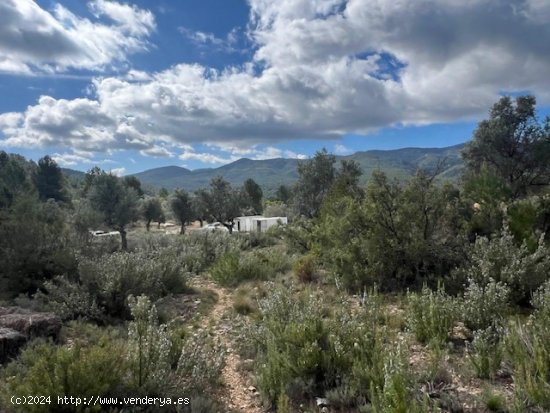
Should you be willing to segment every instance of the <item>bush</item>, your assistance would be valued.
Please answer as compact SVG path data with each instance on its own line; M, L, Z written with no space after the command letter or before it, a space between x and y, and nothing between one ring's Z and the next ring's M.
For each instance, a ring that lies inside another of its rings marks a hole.
M410 377L404 352L387 352L388 338L385 327L379 323L384 317L377 297L367 297L365 306L355 316L340 310L345 304L339 305L333 318L328 318L322 299L306 289L296 297L286 288L275 289L266 299L260 302L259 323L249 332L248 339L255 343L257 354L255 369L259 390L268 401L276 405L283 404L288 407L288 401L295 403L321 395L328 396L336 408L351 409L370 403L382 412L397 411L405 405L413 411L418 405L412 394Z
M305 283L313 281L315 273L315 267L314 258L310 255L306 255L294 263L293 270L295 275L299 281Z
M265 280L271 278L276 274L287 270L289 266L288 259L276 250L265 250L240 253L236 251L229 252L222 256L210 269L210 276L221 285L226 286L235 286L244 281L257 280Z
M124 375L126 371L125 351L122 343L102 339L100 343L83 347L76 343L70 347L58 347L53 344L40 341L35 342L26 348L17 360L7 366L4 373L5 384L0 389L6 407L11 404L8 399L12 396L42 395L51 397L52 406L39 404L19 406L19 411L30 412L75 412L75 406L69 405L57 405L57 396L99 397L120 396L123 388ZM99 411L99 408L94 410L89 411Z
M462 313L465 326L473 330L485 329L495 324L501 324L510 312L509 300L510 290L505 284L489 279L488 283L484 286L480 285L475 281L470 278L469 284L464 294L464 299L462 305Z
M525 242L518 246L508 228L505 226L500 237L490 239L483 237L478 237L471 249L468 263L457 272L465 279L471 279L483 288L493 281L506 285L510 291L510 304L528 304L534 292L549 278L550 270L550 256L548 248L544 244L542 235L534 252L530 252Z
M547 345L550 341L550 288L549 281L534 295L533 304L536 309L529 322L525 324L518 320L511 326L505 340L505 348L508 361L512 367L517 399L524 409L529 405L536 406L543 410L550 410L550 349Z
M222 370L225 363L225 347L218 341L209 336L208 332L202 332L188 338L183 345L177 368L177 373L179 377L179 388L190 394L205 394L219 386Z
M503 352L501 343L501 339L503 335L502 329L498 327L492 326L485 329L474 332L474 339L472 343L468 348L468 358L476 373L477 377L485 379L494 378L502 363L503 357Z
M438 346L442 346L447 340L454 324L458 317L460 309L459 305L456 300L446 294L441 287L434 291L425 286L420 293L407 293L408 307L407 325L420 343Z
M132 385L143 391L146 395L159 394L166 387L166 383L169 378L170 366L170 352L171 342L166 325L159 325L156 308L145 295L137 298L132 297L128 299L133 321L129 323L128 332L128 359Z
M119 252L94 259L81 257L79 262L77 278L73 279L66 277L59 277L45 285L46 294L39 293L38 298L43 299L53 311L59 311L65 320L81 317L103 321L107 317L128 318L130 314L127 299L129 295L137 295L147 294L153 301L170 293L184 292L185 286L185 276L182 272L180 259L170 250L164 249L159 251ZM103 316L99 315L98 308L102 310Z

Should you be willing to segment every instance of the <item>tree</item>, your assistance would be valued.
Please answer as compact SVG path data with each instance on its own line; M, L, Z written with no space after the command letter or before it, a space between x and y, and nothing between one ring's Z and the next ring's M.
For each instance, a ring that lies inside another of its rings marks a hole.
M57 164L50 156L45 156L39 160L37 168L33 176L34 183L38 191L39 198L43 201L50 199L63 202L68 200L68 197L64 187L64 177L60 167Z
M195 195L192 199L193 210L197 219L199 220L201 228L203 227L203 223L208 219L208 190L202 188L195 191Z
M181 225L180 234L184 234L185 230L185 225L189 224L193 220L194 216L193 206L192 201L188 193L184 190L176 190L172 198L170 203L171 209L176 219L179 223Z
M463 152L463 157L469 170L476 172L483 168L487 168L504 181L509 188L514 199L526 194L530 189L548 185L550 181L550 117L542 124L537 120L535 108L537 102L533 96L520 96L515 99L515 105L510 97L503 97L491 108L490 119L481 121L476 130L472 141L467 144Z
M240 215L240 194L231 187L230 183L226 181L220 176L211 179L209 190L204 192L202 195L206 204L206 208L207 214L210 219L221 223L232 233L235 218Z
M168 190L166 188L162 187L159 191L158 196L159 194L159 197L164 199L168 198L169 194Z
M142 189L140 180L136 177L134 176L124 176L123 181L124 185L135 190L138 196L141 197L145 194L144 193Z
M150 229L150 225L152 221L160 221L163 215L163 211L162 206L158 198L149 198L144 202L142 212L144 218L146 222L146 228L148 232Z
M262 200L263 196L263 192L261 188L253 179L249 178L244 182L243 187L243 206L248 209L251 214L254 215L261 214L263 210Z
M90 189L89 198L92 206L102 213L104 223L120 232L122 249L127 251L127 240L126 225L137 220L138 214L138 196L135 190L124 185L119 178L114 175L105 173L96 176Z
M336 171L334 166L336 159L334 155L329 154L324 147L322 150L317 152L313 158L298 165L299 178L295 188L294 204L299 214L311 218L316 217L319 213L323 201L334 181Z
M292 194L291 190L288 186L284 185L280 185L277 190L275 194L276 199L277 199L288 205L288 203L290 200L292 196Z
M19 158L13 155L8 155L5 151L0 151L0 208L10 208L18 196L31 190L31 185L24 166Z

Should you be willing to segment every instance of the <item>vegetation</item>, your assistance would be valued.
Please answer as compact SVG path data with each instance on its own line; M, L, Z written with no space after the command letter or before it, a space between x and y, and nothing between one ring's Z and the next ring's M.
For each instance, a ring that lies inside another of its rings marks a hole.
M534 98L521 96L514 103L506 97L495 104L487 121L482 121L464 152L465 168L461 181L442 181L443 162L430 161L428 166L400 180L381 171L370 171L367 186L360 158L338 160L324 149L298 166L295 186L281 186L271 193L252 179L236 187L220 176L192 194L181 190L156 194L136 177L120 178L95 167L80 180L66 179L53 159L45 156L36 163L0 151L0 324L4 339L17 338L18 352L3 353L0 369L0 410L10 412L157 411L160 406L58 406L56 396L103 397L190 397L188 405L162 408L169 412L258 411L295 412L331 411L384 413L486 411L542 412L550 410L550 237L548 127L536 119ZM240 215L262 213L289 216L289 225L271 228L267 233L232 233L234 219ZM59 335L29 339L48 316L63 324ZM56 402L49 405L13 405L9 399L32 394L46 395ZM195 220L222 223L228 231L209 231L190 224ZM5 329L3 325L22 331L23 336ZM150 226L167 220L166 228ZM179 231L170 230L173 221L180 226Z

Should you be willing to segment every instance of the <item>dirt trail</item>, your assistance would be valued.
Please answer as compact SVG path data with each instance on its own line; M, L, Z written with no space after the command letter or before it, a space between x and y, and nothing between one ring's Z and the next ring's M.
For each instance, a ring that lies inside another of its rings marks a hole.
M225 366L222 372L224 387L221 397L222 400L228 408L237 410L243 413L261 413L265 410L259 407L261 400L247 377L238 368L241 361L240 357L233 348L233 344L229 334L231 327L230 322L225 320L226 316L232 311L232 299L227 290L208 280L201 280L194 283L194 286L204 289L213 290L218 296L218 300L212 309L210 313L201 320L201 327L205 329L211 327L214 331L216 336L221 339L228 352L225 362Z

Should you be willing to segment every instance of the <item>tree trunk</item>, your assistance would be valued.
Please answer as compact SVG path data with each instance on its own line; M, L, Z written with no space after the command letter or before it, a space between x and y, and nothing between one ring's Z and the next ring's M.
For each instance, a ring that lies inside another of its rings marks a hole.
M160 229L161 225L161 223L159 220L157 228Z
M181 225L180 231L180 235L183 235L185 232L185 225L183 222Z
M150 230L150 228L151 220L147 220L146 223L146 229L148 233Z
M201 229L203 226L203 219L199 219Z
M121 247L123 251L127 251L128 246L127 243L127 234L124 228L121 228L119 232L120 232L121 238Z

